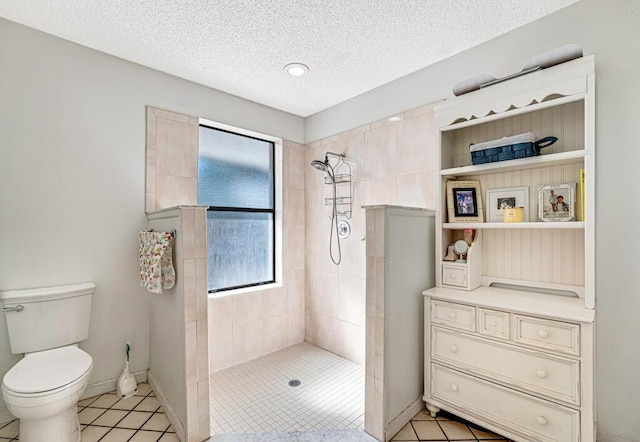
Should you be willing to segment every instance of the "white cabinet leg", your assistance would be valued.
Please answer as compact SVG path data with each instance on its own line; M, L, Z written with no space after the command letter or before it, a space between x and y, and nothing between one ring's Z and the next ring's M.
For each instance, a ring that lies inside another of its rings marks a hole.
M429 403L426 403L426 407L427 409L430 413L431 417L433 417L435 418L437 414L441 409L438 407Z

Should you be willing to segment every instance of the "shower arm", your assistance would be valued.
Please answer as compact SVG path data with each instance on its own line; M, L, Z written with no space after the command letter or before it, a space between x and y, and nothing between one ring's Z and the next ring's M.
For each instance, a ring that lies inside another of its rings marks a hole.
M346 158L346 154L344 153L339 153L329 152L325 152L325 157L332 156L338 158L342 158L342 159Z

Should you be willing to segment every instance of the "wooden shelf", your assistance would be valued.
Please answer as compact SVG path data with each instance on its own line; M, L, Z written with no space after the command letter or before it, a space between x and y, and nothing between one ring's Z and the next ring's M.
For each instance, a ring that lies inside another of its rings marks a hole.
M504 230L509 229L519 230L526 229L585 229L585 222L571 222L533 222L511 223L443 223L442 227L445 229L455 230L472 229L500 229Z
M583 161L586 155L586 150L576 150L572 151L559 153L506 161L444 169L440 171L440 176L456 177L494 173L506 171L511 171L535 168L577 163Z

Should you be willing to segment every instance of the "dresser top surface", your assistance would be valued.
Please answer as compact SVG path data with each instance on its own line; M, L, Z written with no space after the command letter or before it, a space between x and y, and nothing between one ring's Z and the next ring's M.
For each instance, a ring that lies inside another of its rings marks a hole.
M429 298L488 308L565 320L569 321L590 323L595 321L595 310L584 308L584 299L573 297L547 294L543 293L482 286L472 291L466 291L440 287L434 287L423 292L424 296Z

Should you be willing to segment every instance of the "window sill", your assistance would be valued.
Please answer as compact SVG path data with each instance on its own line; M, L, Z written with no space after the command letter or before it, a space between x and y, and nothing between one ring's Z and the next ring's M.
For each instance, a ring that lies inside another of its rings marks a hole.
M222 291L220 292L208 293L208 299L212 299L238 295L248 293L266 290L276 288L283 287L283 283L275 282L273 283L267 284L230 290Z

